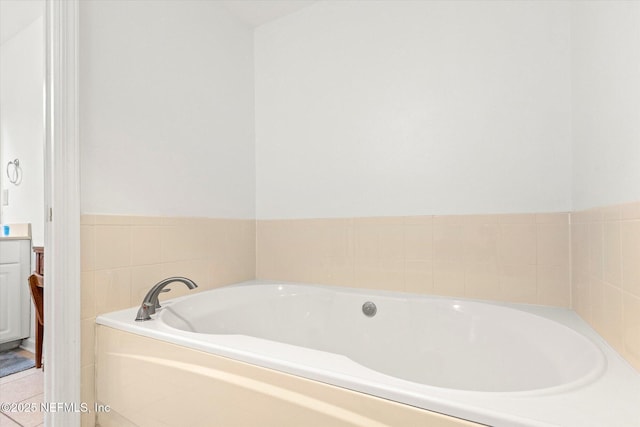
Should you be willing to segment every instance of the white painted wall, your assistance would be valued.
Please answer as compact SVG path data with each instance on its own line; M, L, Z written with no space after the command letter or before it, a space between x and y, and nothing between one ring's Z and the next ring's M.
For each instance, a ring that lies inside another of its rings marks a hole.
M573 209L578 210L640 200L640 1L582 1L573 3L572 16L572 94L573 116Z
M238 218L255 218L255 188L253 90L253 36L251 30L234 19L224 7L212 1L130 1L80 1L80 124L82 213L195 216Z
M640 199L640 85L637 73L640 61L639 2L613 1L557 2L470 2L324 1L256 29L255 36L215 2L183 1L94 1L81 3L81 84L82 212L87 213L209 216L274 218L505 212L565 211ZM253 42L255 46L255 152L254 129Z
M2 189L8 190L8 206L2 206L2 222L7 223L32 223L32 244L40 246L44 244L44 165L43 160L44 146L44 51L43 18L40 17L5 41L0 46L0 161L2 177L0 181ZM10 183L6 175L6 167L8 162L18 158L22 172L22 182L17 186Z
M261 219L273 218L568 211L571 203L571 108L569 3L565 2L441 1L417 2L378 1L374 2L325 1L255 29L256 106L257 217Z

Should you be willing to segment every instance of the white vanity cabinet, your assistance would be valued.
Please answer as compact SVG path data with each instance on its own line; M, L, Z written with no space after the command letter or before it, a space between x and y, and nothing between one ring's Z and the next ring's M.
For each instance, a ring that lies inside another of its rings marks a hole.
M0 239L0 345L11 342L19 344L19 340L30 337L30 293L28 281L31 259L31 239Z

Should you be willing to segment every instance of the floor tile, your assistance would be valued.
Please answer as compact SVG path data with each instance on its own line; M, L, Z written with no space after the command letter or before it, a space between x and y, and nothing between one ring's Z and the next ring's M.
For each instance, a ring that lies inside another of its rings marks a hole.
M38 412L20 412L0 413L0 427L20 427L18 426L30 427L43 426L44 415L39 412L39 405L43 400L44 376L42 369L33 368L1 378L0 379L0 401L4 402L19 403L35 403Z
M20 402L19 403L20 407L24 408L27 407L37 409L34 411L29 411L13 412L5 414L22 426L25 427L35 427L43 422L44 418L44 414L40 410L40 405L44 399L43 393Z
M0 414L0 427L19 427L19 424L16 423L9 418L2 414Z
M43 393L44 385L44 373L40 370L28 370L31 371L28 375L23 375L0 384L0 401L7 402L19 402L37 395ZM13 376L5 377L6 379Z
M10 382L11 382L29 375L37 374L37 371L40 371L42 373L41 369L32 368L13 374L0 378L0 385Z

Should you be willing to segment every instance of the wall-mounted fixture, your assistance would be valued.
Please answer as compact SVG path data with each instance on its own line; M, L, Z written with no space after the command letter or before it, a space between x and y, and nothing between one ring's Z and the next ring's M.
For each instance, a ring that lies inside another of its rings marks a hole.
M6 173L9 180L12 184L16 185L20 185L22 178L22 171L20 167L20 163L18 159L8 162L6 169Z

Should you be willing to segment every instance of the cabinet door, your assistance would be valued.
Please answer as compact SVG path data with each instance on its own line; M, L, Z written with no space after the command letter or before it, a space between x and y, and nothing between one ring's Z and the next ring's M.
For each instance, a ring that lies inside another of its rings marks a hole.
M0 344L22 338L21 329L21 286L28 286L28 283L20 283L20 263L12 264L0 264Z

